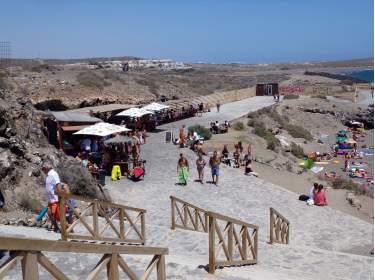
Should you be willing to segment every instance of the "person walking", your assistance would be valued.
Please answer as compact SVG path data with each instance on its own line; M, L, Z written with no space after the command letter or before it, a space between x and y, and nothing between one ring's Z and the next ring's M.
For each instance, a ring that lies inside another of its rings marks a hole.
M177 169L179 184L181 185L185 185L186 187L187 183L189 170L189 165L187 160L185 156L181 153L177 165Z
M184 125L180 128L179 133L179 140L180 148L184 148L185 146L185 137L184 130L185 126Z
M52 229L56 232L60 231L57 222L59 219L59 202L58 197L56 194L56 190L57 188L61 188L60 184L61 184L60 178L57 172L53 169L51 165L47 163L44 163L42 167L42 171L47 175L45 182L45 186L48 200L48 215L50 219L52 224Z
M206 162L203 158L201 153L198 154L198 159L196 160L196 164L199 178L199 182L200 180L201 184L203 184L204 176L204 168L206 164Z
M219 177L219 166L221 162L220 158L218 155L217 151L214 151L213 155L210 159L209 164L211 168L212 180L215 185L218 185Z
M217 111L218 113L220 111L220 107L221 105L219 101L216 103Z

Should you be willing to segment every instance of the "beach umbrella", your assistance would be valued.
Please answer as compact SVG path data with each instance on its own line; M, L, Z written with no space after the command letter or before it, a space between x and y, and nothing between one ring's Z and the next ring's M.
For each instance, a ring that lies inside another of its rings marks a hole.
M116 116L120 116L135 117L141 117L145 115L152 114L154 113L146 110L142 108L131 108L126 110L125 110L117 114Z
M116 133L131 131L131 130L125 127L107 123L103 122L95 124L82 129L77 132L74 133L74 135L84 135L101 136L101 137L110 135Z
M141 108L148 111L160 111L165 109L169 109L167 108L171 107L163 104L161 104L154 102L150 104L143 107Z
M114 144L125 143L132 142L133 144L133 139L127 136L120 135L116 135L115 137L108 139L103 142L106 144Z

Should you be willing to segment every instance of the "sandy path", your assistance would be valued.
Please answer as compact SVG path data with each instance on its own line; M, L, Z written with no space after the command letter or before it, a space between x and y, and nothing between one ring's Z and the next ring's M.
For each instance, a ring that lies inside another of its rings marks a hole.
M168 279L282 279L373 279L373 257L347 253L354 249L366 247L370 251L373 247L372 239L373 233L372 225L328 207L309 207L297 200L297 195L280 187L256 178L239 175L238 170L224 166L220 169L221 177L219 187L209 184L195 183L196 173L195 168L191 168L189 184L185 187L176 186L176 161L181 150L175 146L164 142L165 132L152 133L142 151L147 162L147 173L144 180L136 183L125 180L114 182L108 182L108 188L114 200L136 207L147 208L146 229L147 245L169 247L170 253L166 260ZM204 233L179 230L170 231L170 195L174 195L208 210L212 210L259 225L259 263L253 266L219 269L214 276L208 275L206 271L198 266L206 265L208 261L208 236ZM160 127L160 129L175 130L183 124L189 125L197 123L206 124L213 120L236 119L249 111L273 104L272 97L258 97L223 105L221 114L212 112L199 118L193 118ZM268 245L269 209L272 205L291 221L291 234L290 245ZM53 255L53 260L58 261L68 271L75 272L73 279L77 279L86 271L97 261L98 256L90 256L82 260L80 255L69 254L69 257ZM13 227L0 226L0 232L4 234L13 234L17 232L28 236L35 235L41 238L58 238L58 236L39 229L21 232ZM130 263L138 262L134 266L138 272L147 259L130 257ZM189 149L183 149L192 165L196 157ZM207 180L210 170L205 169ZM49 279L45 274L41 279ZM10 279L17 279L13 274Z

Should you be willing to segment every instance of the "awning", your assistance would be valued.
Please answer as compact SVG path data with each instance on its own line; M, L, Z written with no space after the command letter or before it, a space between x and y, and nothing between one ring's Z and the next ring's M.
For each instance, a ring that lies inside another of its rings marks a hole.
M91 123L102 122L102 120L98 118L90 116L90 115L86 113L72 112L64 111L60 111L56 112L52 111L50 112L58 122L85 122Z
M77 126L61 126L61 129L64 131L78 131L83 129L91 125L79 125Z
M107 136L116 133L117 133L129 131L131 130L125 127L107 123L98 123L93 125L92 125L85 128L79 131L74 133L74 135L85 135L102 136Z
M152 114L154 113L146 110L142 108L131 108L124 111L123 111L116 115L117 116L137 117L141 117L145 115Z
M164 110L169 108L169 106L167 105L156 103L154 102L141 108L142 109L149 111L159 111Z

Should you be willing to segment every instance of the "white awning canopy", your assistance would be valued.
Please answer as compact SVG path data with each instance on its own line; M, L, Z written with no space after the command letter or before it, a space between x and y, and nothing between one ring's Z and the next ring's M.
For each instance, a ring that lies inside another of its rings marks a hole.
M126 110L125 110L116 115L117 116L137 117L141 117L145 115L152 114L154 113L146 110L142 108L131 108Z
M143 107L141 108L148 111L160 111L166 109L170 108L169 107L169 106L163 104L159 104L159 103L154 102L150 104Z
M102 137L110 135L116 133L131 131L131 130L125 127L107 123L101 122L102 123L97 123L91 126L89 126L78 131L73 134L78 135L87 135L100 136Z

